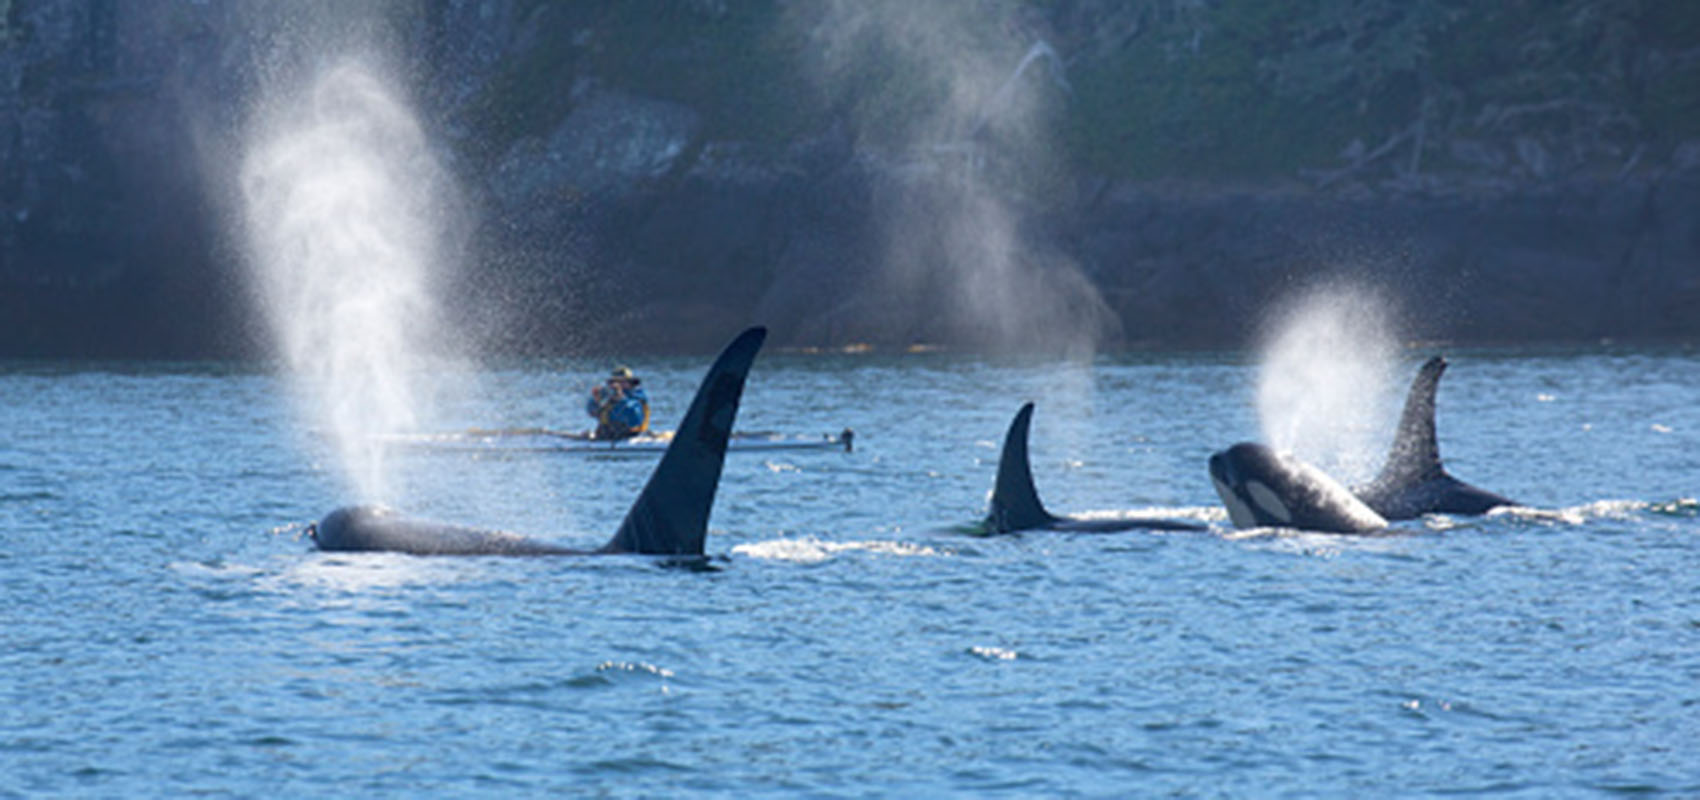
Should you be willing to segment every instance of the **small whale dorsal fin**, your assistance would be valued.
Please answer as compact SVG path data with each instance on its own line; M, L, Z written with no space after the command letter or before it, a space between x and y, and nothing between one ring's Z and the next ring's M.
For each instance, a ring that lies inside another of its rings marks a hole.
M997 533L1044 527L1057 519L1046 511L1039 500L1032 478L1028 453L1029 430L1035 404L1028 402L1017 412L1008 429L1001 454L986 526Z
M666 451L620 527L602 551L659 555L703 555L707 524L723 465L728 439L733 426L747 375L767 333L764 327L754 327L744 331L725 347L708 371Z
M1372 485L1387 487L1420 482L1444 475L1438 449L1435 420L1438 381L1448 365L1442 356L1434 356L1423 365L1411 385L1393 443L1381 472Z

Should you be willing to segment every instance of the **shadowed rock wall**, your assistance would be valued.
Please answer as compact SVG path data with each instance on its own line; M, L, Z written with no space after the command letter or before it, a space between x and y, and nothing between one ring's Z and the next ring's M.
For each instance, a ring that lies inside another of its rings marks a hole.
M678 2L651 5L452 0L379 4L131 4L105 0L10 0L0 11L0 356L245 357L263 354L232 231L233 160L255 85L281 62L300 58L300 16L359 12L411 88L421 118L465 192L473 262L457 273L455 310L480 347L512 352L707 350L747 323L770 324L776 345L935 344L1004 349L1042 340L1047 326L1072 326L1107 347L1215 347L1245 344L1273 297L1326 279L1352 278L1398 299L1404 329L1415 338L1477 341L1700 338L1700 144L1617 137L1588 158L1622 157L1622 170L1551 169L1553 146L1528 133L1497 144L1476 133L1442 143L1434 127L1343 151L1338 161L1234 178L1115 174L1099 146L1068 132L1055 147L1088 155L1040 163L1021 134L982 126L924 147L892 142L860 115L880 94L826 97L762 60L796 55L766 32L807 6ZM1012 40L1011 65L1036 40L1072 45L1072 84L1037 74L1029 80L1057 103L1084 103L1091 70L1175 19L1093 1L1033 6L1011 1L993 27ZM1036 299L1009 312L1010 326L967 304L986 278L943 221L984 206L998 211L1003 294ZM1129 32L1119 51L1102 31L1120 26ZM1415 148L1385 175L1386 153ZM1051 119L1063 127L1091 117L1069 111Z

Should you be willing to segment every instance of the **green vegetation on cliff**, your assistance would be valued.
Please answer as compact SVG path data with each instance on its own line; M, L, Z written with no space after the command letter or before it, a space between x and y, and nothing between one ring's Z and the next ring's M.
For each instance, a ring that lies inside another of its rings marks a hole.
M1570 174L1605 174L1662 164L1678 145L1700 138L1700 4L1684 0L1306 0L1277 4L1254 0L990 0L960 3L607 0L566 6L541 3L525 10L533 42L513 52L478 113L492 146L546 129L570 110L572 87L582 80L690 105L704 116L706 137L775 145L842 120L857 139L878 145L952 134L934 127L940 109L962 108L965 93L985 100L1037 41L1056 49L1068 88L1060 101L1042 108L1053 141L1076 167L1109 177L1249 179L1372 173L1384 176L1458 172L1538 179Z
M1252 0L1220 0L1206 4L1152 2L1127 39L1078 62L1072 75L1079 89L1067 128L1075 157L1097 171L1131 177L1285 175L1297 169L1390 169L1402 174L1460 169L1541 178L1578 171L1617 171L1642 155L1649 160L1700 134L1700 4L1677 0L1579 0L1478 3L1437 0L1310 0L1276 5Z

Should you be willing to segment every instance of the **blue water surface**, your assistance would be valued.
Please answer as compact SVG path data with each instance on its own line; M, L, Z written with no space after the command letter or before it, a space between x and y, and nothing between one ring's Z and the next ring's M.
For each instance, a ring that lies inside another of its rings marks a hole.
M1106 356L1075 362L948 355L763 354L750 379L739 426L799 433L859 432L857 451L729 455L708 538L715 571L670 570L641 557L512 559L321 554L299 536L304 525L351 498L326 431L297 409L295 386L260 367L198 364L111 365L11 363L0 374L0 796L788 795L1569 796L1700 793L1700 352L1691 349L1457 351L1440 393L1441 447L1454 474L1537 509L1401 524L1398 536L1352 537L1230 529L1204 471L1211 451L1260 434L1254 406L1258 367L1242 356ZM608 539L654 464L654 457L411 451L388 454L386 500L418 516L510 529L592 548ZM1053 511L1145 512L1208 522L1208 533L964 535L983 510L1005 425L1023 400L1038 401L1032 442L1034 478ZM606 364L530 361L452 369L427 422L438 427L580 426L580 393ZM661 426L677 421L707 359L671 358L641 365ZM1413 351L1395 372L1408 377L1427 353Z

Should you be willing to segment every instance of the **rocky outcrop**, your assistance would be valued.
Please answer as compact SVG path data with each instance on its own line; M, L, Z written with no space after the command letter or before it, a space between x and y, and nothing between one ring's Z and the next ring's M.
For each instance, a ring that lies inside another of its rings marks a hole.
M1503 147L1448 145L1457 173L1430 172L1373 185L1366 176L1377 150L1355 154L1352 169L1301 181L1304 172L1253 181L1127 180L1047 161L1040 186L999 176L1031 168L982 129L948 146L903 150L868 139L846 109L829 108L779 139L744 136L711 102L656 96L597 71L617 42L601 8L493 0L401 3L387 21L395 74L410 75L420 117L466 195L457 206L472 223L470 266L455 277L455 311L487 346L510 351L705 350L746 323L770 324L776 344L1073 348L1083 338L1104 346L1216 347L1244 345L1274 298L1325 280L1355 280L1394 298L1408 336L1469 341L1700 339L1700 144L1637 156L1617 173L1578 175L1547 168L1532 144L1513 160ZM291 44L307 15L340 12L348 4L143 4L12 0L0 29L0 355L231 356L260 352L232 228L232 158L254 89L268 76L311 68L312 53ZM731 13L719 3L676 6L693 25L709 26ZM650 56L662 62L693 57L665 41Z
M1081 253L1124 323L1130 343L1234 345L1257 333L1256 324L1270 300L1324 281L1349 280L1397 301L1400 326L1413 339L1476 341L1594 341L1602 339L1692 339L1697 331L1691 310L1700 297L1700 245L1693 214L1684 210L1700 199L1700 180L1676 178L1661 181L1585 183L1538 186L1511 193L1410 195L1370 198L1346 198L1295 189L1221 190L1158 186L1120 186L1107 190L1082 221Z
M208 132L230 124L244 87L237 66L253 48L229 6L182 4L160 9L112 2L19 2L8 3L0 39L0 352L15 354L152 356L230 355L248 352L245 319L248 315L240 277L230 269L222 199L207 178L220 156L206 149Z

